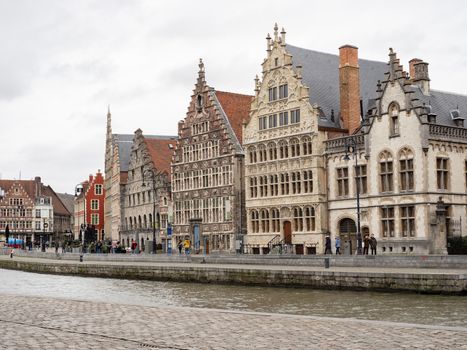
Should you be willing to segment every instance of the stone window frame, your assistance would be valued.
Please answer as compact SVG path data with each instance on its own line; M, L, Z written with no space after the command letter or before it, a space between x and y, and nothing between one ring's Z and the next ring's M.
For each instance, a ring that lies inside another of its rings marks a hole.
M303 174L303 187L304 193L313 193L313 171L311 170L304 170L302 176Z
M271 208L270 210L271 224L271 231L274 232L280 232L280 213L279 209L275 208Z
M268 160L267 157L267 149L266 145L262 144L259 144L257 147L257 153L259 156L259 162L265 162Z
M392 193L394 190L394 159L391 152L387 150L385 150L381 152L380 151L378 165L379 165L380 191L382 193Z
M280 183L281 195L289 195L290 193L290 178L289 173L285 172L280 174Z
M349 195L349 167L347 166L341 166L343 167L338 167L334 170L336 170L336 197L348 197Z
M267 146L269 156L269 160L277 160L277 144L274 142L269 142Z
M290 111L290 124L296 124L300 123L300 108L298 108Z
M394 101L389 104L388 109L389 122L390 126L389 131L390 129L390 136L393 137L400 136L400 107L398 103Z
M279 178L278 174L273 174L269 175L269 179L270 193L269 191L270 196L278 196L279 194Z
M257 163L257 158L256 147L254 146L249 146L248 149L249 158L249 162L250 164L254 164Z
M399 162L399 188L400 192L413 192L415 184L414 179L414 153L409 147L405 147L400 150L398 154Z
M294 231L297 232L302 232L304 227L303 224L303 209L300 207L293 207L293 215Z
M399 207L400 220L401 224L401 237L416 237L416 219L415 221L416 210L415 205L403 205Z
M285 126L289 125L289 111L283 111L279 112L279 127Z
M354 166L355 174L355 186L357 186L357 180L358 182L359 192L360 196L362 194L367 194L368 190L368 168L367 164L358 164L355 168ZM355 191L356 189L358 187L355 187Z
M315 207L311 206L305 206L303 211L304 215L304 225L305 231L310 232L312 232L316 230L316 216Z
M285 140L280 140L279 143L279 158L282 159L287 159L289 154L288 151L289 146L287 141Z
M289 140L290 153L289 151L290 157L299 157L301 152L300 151L300 142L298 138L294 137Z
M436 159L436 173L437 185L437 189L440 190L444 191L449 190L450 184L450 176L449 167L450 165L449 158L445 156L437 156Z
M254 209L250 211L250 218L252 233L259 233L259 215L258 211Z
M313 147L312 146L312 141L311 137L307 136L303 136L301 140L302 148L302 153L304 156L307 155L311 155Z
M279 85L278 90L278 98L279 100L288 98L288 84L286 83L284 84Z
M292 190L292 194L300 194L301 192L302 187L301 186L301 171L291 172L291 180Z
M269 221L269 211L266 209L261 209L260 212L260 224L261 232L264 233L268 233L269 231L270 224Z
M395 237L395 206L384 206L380 208L381 223L381 227L382 237L386 238L391 237Z
M268 195L268 176L266 175L262 175L264 176L259 176L259 197L267 197Z

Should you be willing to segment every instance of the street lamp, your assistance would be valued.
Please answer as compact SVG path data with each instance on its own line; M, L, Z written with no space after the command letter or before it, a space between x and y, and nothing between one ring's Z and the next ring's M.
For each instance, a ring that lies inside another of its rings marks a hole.
M345 139L345 153L344 160L349 161L350 159L349 154L352 154L355 159L355 169L356 191L357 213L357 254L362 256L362 238L361 234L360 213L360 187L358 173L357 175L358 169L358 158L356 140L352 137Z
M83 214L83 223L81 226L79 223L79 214L78 216L78 220L77 225L82 235L82 245L84 250L85 233L86 227L86 200L84 190L84 186L80 183L75 186L75 199L77 199L80 193L81 194L82 192L83 196L84 207Z
M143 180L142 186L145 187L146 185L144 181L145 177L150 179L152 183L153 197L153 218L152 223L153 243L152 241L153 247L153 254L157 254L156 235L156 199L157 191L160 187L156 187L156 180L157 176L161 174L161 172L156 172L152 169L148 169L143 172L142 176ZM157 229L159 229L160 225L159 220L160 222L160 215L158 215Z

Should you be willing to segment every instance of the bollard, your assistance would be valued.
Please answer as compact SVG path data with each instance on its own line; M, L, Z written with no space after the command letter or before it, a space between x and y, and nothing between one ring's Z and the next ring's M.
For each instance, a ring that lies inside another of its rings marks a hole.
M83 254L80 254L80 262L83 262Z
M329 268L330 266L330 258L325 258L324 261L325 268Z

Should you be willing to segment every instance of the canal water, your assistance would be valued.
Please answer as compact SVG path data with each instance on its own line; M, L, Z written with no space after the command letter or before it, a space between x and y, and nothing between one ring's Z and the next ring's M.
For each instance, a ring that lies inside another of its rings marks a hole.
M467 327L467 297L457 296L423 295L404 293L361 292L345 291L329 291L291 288L272 288L245 286L233 286L186 283L125 280L38 274L25 272L0 269L0 294L8 294L45 297L51 297L100 302L154 306L168 306L210 308L275 313L366 319L435 325Z

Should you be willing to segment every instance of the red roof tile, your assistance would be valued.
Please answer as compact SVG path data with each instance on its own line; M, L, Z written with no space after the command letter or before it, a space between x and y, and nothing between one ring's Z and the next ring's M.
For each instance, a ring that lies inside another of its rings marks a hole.
M234 93L220 91L216 91L216 96L228 118L233 130L235 133L240 143L242 143L242 125L244 121L248 118L252 102L253 96Z
M177 141L176 139L158 138L153 138L145 137L145 141L147 148L155 167L157 171L161 171L166 172L170 175L170 169L172 157Z

